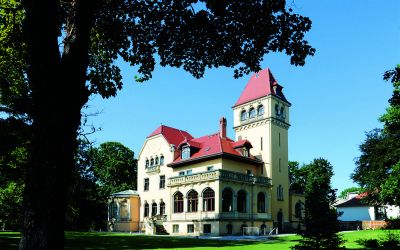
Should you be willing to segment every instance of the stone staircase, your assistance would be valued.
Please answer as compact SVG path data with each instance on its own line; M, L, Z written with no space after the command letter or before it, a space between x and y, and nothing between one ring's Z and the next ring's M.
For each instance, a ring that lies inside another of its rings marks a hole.
M159 225L155 224L156 230L156 234L159 235L169 235L169 234L166 230L163 225Z

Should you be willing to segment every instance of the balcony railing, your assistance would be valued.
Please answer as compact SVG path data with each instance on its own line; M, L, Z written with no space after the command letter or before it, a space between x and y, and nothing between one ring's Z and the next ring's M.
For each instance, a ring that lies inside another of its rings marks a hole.
M154 166L151 166L146 168L146 173L159 173L160 171L160 166L158 165Z
M271 219L271 214L269 213L255 213L251 214L251 213L228 212L220 212L222 213L214 212L210 212L198 211L200 212L190 213L172 213L171 216L171 220L185 221L186 220L195 220L218 219L224 219L228 220L232 219L232 220L236 219L245 220L267 220Z
M209 171L205 172L197 173L190 175L173 177L169 178L167 186L171 187L180 185L185 184L189 184L208 181L217 180L225 180L243 183L260 185L265 186L271 186L271 179L266 177L260 176L254 176L226 170L219 169L217 170Z

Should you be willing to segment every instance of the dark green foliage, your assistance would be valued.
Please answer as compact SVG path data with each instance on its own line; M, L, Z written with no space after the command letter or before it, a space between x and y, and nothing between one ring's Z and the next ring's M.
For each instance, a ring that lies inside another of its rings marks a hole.
M379 243L377 239L358 239L360 240L356 240L356 241L358 244L368 248L377 248L379 247Z
M389 230L385 232L385 236L383 237L379 240L380 245L385 249L392 250L399 249L400 247L400 234Z
M136 161L134 154L131 150L120 143L116 142L108 142L101 144L98 148L94 147L86 140L78 140L80 141L76 157L76 170L73 174L66 217L66 230L106 230L107 208L108 210L107 201L110 194L116 192L128 189L136 189L137 170Z
M15 230L21 228L22 218L22 197L24 186L24 171L27 163L30 134L29 126L21 120L13 117L10 117L6 119L0 119L0 201L0 229Z
M338 197L338 198L342 198L343 199L347 198L348 193L353 192L355 192L359 194L364 192L365 190L363 188L359 187L349 187L351 188L347 188L342 191L341 192Z
M384 75L384 79L392 82L394 88L392 96L389 101L390 105L387 109L385 114L381 116L379 120L384 124L383 129L376 129L368 133L365 141L360 146L361 156L356 161L357 166L351 177L354 181L367 190L369 194L367 199L379 204L387 204L400 205L400 194L398 191L400 188L400 81L400 64L393 70L387 71Z
M387 224L386 223L385 229L400 229L400 218L395 218L397 219L387 219L385 220Z
M332 165L327 160L320 158L321 159L316 159L302 168L305 173L305 187L304 191L305 197L305 215L302 222L306 228L304 231L300 232L302 239L299 244L292 248L296 250L317 249L326 249L328 250L341 249L340 245L344 242L341 236L337 234L339 230L338 217L338 213L333 207L336 197L335 191L331 186L331 179L333 175Z
M289 176L290 190L297 193L304 193L305 185L305 177L306 171L305 173L304 168L299 166L299 162L294 161L290 161L288 162L289 168Z
M116 142L107 142L102 144L97 148L92 148L90 152L90 156L92 160L93 168L93 174L102 190L105 195L109 195L112 193L130 189L136 190L137 176L137 161L134 157L134 152L120 143Z

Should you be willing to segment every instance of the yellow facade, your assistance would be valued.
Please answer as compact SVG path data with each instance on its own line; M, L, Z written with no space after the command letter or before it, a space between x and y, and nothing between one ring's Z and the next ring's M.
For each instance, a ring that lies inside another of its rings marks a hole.
M289 206L289 192L288 165L288 138L289 118L289 110L290 104L271 95L235 107L233 108L234 114L234 129L236 133L236 140L243 139L249 140L253 146L252 154L261 159L264 163L263 171L259 173L272 179L273 186L271 191L272 209L271 211L272 217L278 227L284 230L290 229ZM264 114L251 119L247 119L241 122L241 113L243 110L247 111L251 108L256 108L262 105L264 108ZM277 116L275 106L280 112L283 108L284 115ZM282 223L279 223L278 219L281 212ZM278 192L283 192L282 196L278 197ZM279 187L282 190L278 191Z
M139 226L140 222L139 213L140 200L139 195L136 191L131 190L128 190L113 194L109 197L109 208L108 223L109 231L126 231L130 232L139 230Z

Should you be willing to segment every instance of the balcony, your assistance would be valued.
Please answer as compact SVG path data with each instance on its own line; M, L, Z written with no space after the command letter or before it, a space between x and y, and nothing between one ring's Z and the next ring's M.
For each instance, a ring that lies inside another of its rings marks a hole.
M261 176L253 176L231 171L219 169L217 170L209 171L205 172L197 173L190 175L173 177L169 178L167 186L170 187L177 186L185 184L191 184L208 181L223 180L231 181L248 184L252 184L264 186L271 186L271 182L270 178L265 177Z
M154 166L150 166L146 168L146 173L159 173L160 171L160 165L156 165Z
M271 214L269 213L255 213L251 214L251 213L228 212L224 212L220 213L216 212L210 212L198 211L200 212L190 213L172 213L171 216L171 220L174 221L183 221L200 220L198 221L204 220L208 220L212 219L217 220L221 219L228 220L270 220L271 218Z

